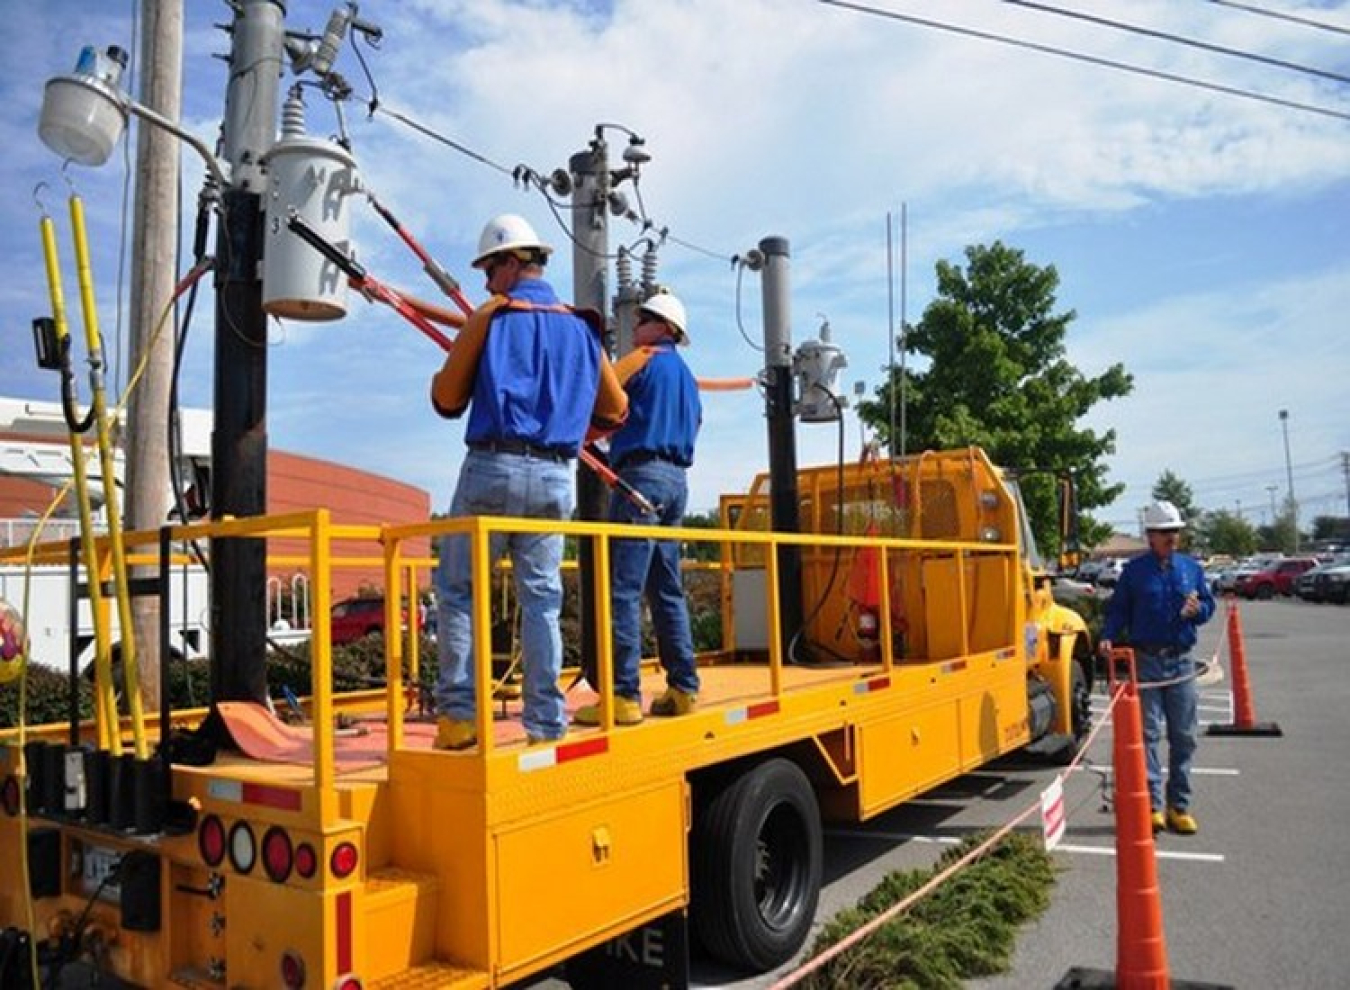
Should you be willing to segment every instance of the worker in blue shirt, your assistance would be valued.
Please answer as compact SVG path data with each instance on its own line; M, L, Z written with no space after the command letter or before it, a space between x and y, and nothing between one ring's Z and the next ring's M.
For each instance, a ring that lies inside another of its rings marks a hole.
M484 271L492 298L469 317L432 383L431 398L437 413L452 419L470 410L465 435L467 447L449 516L493 515L566 520L573 509L572 464L586 436L610 433L623 422L629 402L602 347L600 315L564 306L542 276L550 249L523 218L508 214L493 219L484 227L473 266ZM509 548L522 617L523 724L530 743L552 742L564 737L567 722L559 679L563 657L559 623L563 597L561 574L564 540L560 533L493 533L490 558ZM476 744L476 705L472 617L473 596L470 540L463 535L443 539L436 574L439 672L435 695L438 716L437 749L464 749Z
M1123 634L1135 653L1140 692L1153 829L1187 835L1198 832L1198 824L1192 812L1190 772L1198 737L1198 694L1193 650L1197 640L1197 627L1210 619L1216 607L1200 564L1177 549L1184 521L1174 504L1160 499L1144 509L1144 524L1150 550L1125 564L1107 608L1099 649L1105 657ZM1164 789L1159 749L1165 723L1168 746L1168 773Z
M635 349L616 362L615 370L629 397L628 421L611 438L610 461L621 478L657 506L657 517L647 516L617 492L611 496L609 520L617 522L678 527L682 523L687 501L687 470L692 464L702 413L697 382L676 348L689 342L684 304L673 294L658 291L639 306L634 336ZM653 716L687 715L696 705L699 684L682 575L679 540L615 539L612 543L610 575L612 607L615 723L633 725L643 721L640 681L642 600L644 595L650 610L660 664L665 672L667 688L650 706ZM599 724L598 705L586 705L574 714L578 724Z

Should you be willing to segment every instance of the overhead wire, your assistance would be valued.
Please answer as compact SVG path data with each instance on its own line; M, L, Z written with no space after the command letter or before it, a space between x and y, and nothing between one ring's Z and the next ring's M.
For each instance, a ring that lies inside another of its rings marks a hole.
M1212 53L1251 61L1342 83L1350 83L1350 76L1256 53L1232 48L1169 32L1128 23L1096 15L1029 0L1001 0L1006 4L1085 22L1112 29L1181 45Z
M1342 26L1316 20L1300 15L1271 9L1233 0L1206 0L1206 2L1256 15L1335 33L1350 35L1350 27Z
M1172 82L1214 92L1336 119L1350 121L1350 113L1255 91L1119 61L1042 43L884 9L848 0L817 0L822 4L858 13L889 19L982 40L1024 49L1158 80Z

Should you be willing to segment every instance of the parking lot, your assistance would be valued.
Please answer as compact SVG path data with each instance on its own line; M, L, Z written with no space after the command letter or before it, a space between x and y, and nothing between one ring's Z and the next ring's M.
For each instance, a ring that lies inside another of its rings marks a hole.
M1204 736L1194 776L1200 833L1195 837L1159 836L1157 860L1171 977L1242 987L1322 988L1350 985L1350 849L1343 838L1350 807L1350 608L1280 599L1238 605L1257 720L1277 722L1285 734L1280 738ZM1012 973L970 984L980 990L1011 990L1052 986L1074 966L1113 970L1116 952L1114 823L1103 807L1103 769L1110 763L1111 735L1107 726L1089 750L1089 765L1065 781L1069 829L1054 858L1062 871L1048 914L1020 934ZM820 921L859 898L891 870L929 866L943 848L973 830L997 827L1025 809L1054 777L1056 769L1020 756L981 770L866 824L827 831L826 887L821 900ZM792 967L748 981L696 960L695 985L752 988L768 987ZM1202 691L1201 722L1231 722L1231 679ZM1219 646L1225 624L1222 610L1204 630L1199 652L1209 655ZM1227 670L1227 643L1221 655Z

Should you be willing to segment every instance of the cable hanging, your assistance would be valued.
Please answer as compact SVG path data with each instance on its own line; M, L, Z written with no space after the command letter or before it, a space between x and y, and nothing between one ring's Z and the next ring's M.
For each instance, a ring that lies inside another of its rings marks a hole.
M1073 19L1138 35L1171 42L1216 54L1248 60L1266 65L1343 83L1350 83L1350 77L1334 72L1287 61L1255 53L1227 47L1155 29L1144 27L1078 11L1070 10L1031 0L1002 0L1011 5Z
M1026 49L1098 66L1238 97L1346 121L1350 121L1350 113L1273 96L1253 91L1126 63L1017 38L878 8L845 0L818 0L821 4L944 31L978 39Z

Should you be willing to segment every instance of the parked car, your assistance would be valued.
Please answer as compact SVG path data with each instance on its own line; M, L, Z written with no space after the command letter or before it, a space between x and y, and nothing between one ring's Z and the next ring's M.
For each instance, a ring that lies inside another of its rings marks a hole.
M1293 593L1293 582L1302 574L1316 566L1318 562L1314 557L1290 557L1275 562L1261 570L1240 576L1234 590L1244 598L1268 600L1277 595L1289 595Z
M1279 554L1267 554L1245 558L1236 567L1223 569L1216 578L1214 590L1216 594L1237 593L1237 588L1242 579L1258 572L1272 565L1283 557Z
M1295 583L1295 593L1301 599L1311 602L1324 601L1328 585L1327 576L1332 570L1350 565L1350 554L1341 554L1306 571L1298 577Z
M330 633L332 645L339 646L348 644L375 633L383 634L385 627L385 598L381 595L359 595L334 603L330 615ZM424 603L419 606L419 623L423 629L427 628L428 609ZM407 627L408 614L406 601L401 612L403 629Z
M1320 574L1318 581L1320 600L1331 603L1342 604L1350 603L1350 563L1329 567Z
M1110 558L1101 562L1094 581L1101 587L1113 589L1127 561L1123 558Z
M330 633L332 645L336 646L345 645L375 633L383 633L385 622L384 608L385 604L383 596L365 596L345 599L332 605L330 620Z

